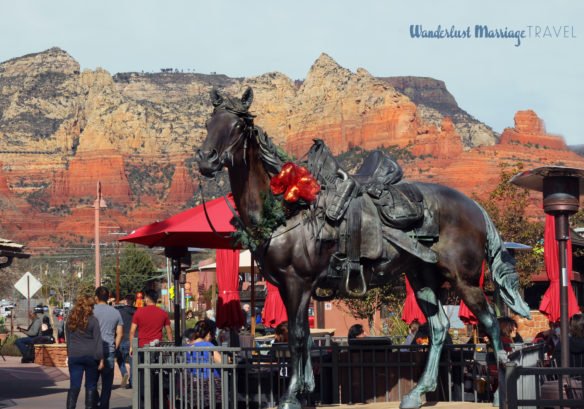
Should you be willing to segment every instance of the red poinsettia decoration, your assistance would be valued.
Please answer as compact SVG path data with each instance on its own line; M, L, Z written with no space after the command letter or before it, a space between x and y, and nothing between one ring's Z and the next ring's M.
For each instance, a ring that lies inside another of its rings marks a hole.
M316 195L320 192L321 188L319 184L306 168L298 165L292 162L286 162L283 166L281 172L277 175L271 178L271 190L276 195L284 193L284 200L291 203L297 201L301 198L311 202L316 199Z

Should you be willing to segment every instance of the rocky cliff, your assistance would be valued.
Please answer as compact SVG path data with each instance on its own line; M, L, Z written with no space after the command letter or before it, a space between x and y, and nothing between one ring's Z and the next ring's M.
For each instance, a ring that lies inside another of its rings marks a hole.
M542 121L531 111L517 113L515 127L504 131L498 144L498 135L463 111L441 81L415 77L375 78L363 68L352 73L323 53L310 68L304 81L296 83L281 73L274 72L251 78L230 78L225 76L175 72L111 74L102 69L80 71L78 63L62 49L53 48L44 52L13 59L0 64L0 218L0 235L31 244L59 243L65 240L90 239L93 232L93 204L98 179L109 206L103 217L110 228L129 231L198 203L196 171L192 154L205 136L205 122L212 111L208 93L215 86L226 94L240 95L248 85L254 89L253 111L257 121L278 144L298 157L304 154L315 138L324 139L336 155L351 150L370 150L383 146L389 151L402 153L403 166L410 179L442 182L469 193L486 189L496 181L499 161L522 161L527 164L562 163L582 166L583 158L567 151L561 138L547 135ZM230 189L223 178L218 186L210 185L205 193L208 197Z
M495 144L500 136L488 126L476 119L458 106L454 97L447 89L444 82L433 78L413 77L388 77L382 78L398 91L409 97L417 106L419 115L424 119L432 124L439 126L445 117L449 117L452 121L457 132L462 138L464 147L468 148Z

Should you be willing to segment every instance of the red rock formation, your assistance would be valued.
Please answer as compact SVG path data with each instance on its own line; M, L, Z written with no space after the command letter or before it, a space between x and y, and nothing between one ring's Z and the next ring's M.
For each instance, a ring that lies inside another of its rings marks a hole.
M183 161L176 166L167 200L167 203L180 205L184 205L188 200L192 198L197 186L192 179Z
M9 186L6 175L3 171L0 170L0 196L3 198L13 196L13 194ZM0 168L1 170L2 166L0 163Z
M102 182L102 193L103 197L121 204L129 204L132 200L132 193L126 176L124 163L121 155L113 151L100 151L96 152L86 152L80 153L70 162L67 170L59 172L55 175L55 181L50 191L51 203L56 204L65 203L72 198L76 199L88 197L95 198L98 180Z
M398 145L403 146L413 142L417 134L418 120L416 116L416 106L405 96L397 92L387 83L374 77L365 70L360 68L354 73L340 66L326 54L322 54L313 65L298 92L296 103L297 109L290 113L290 130L286 137L286 148L293 154L299 157L303 155L312 144L313 137L323 139L335 155L357 146L370 150L382 146Z
M539 118L535 112L531 110L525 111L518 111L514 118L515 124L515 128L506 128L502 134L500 140L500 144L529 144L538 147L543 148L564 150L568 149L562 136L551 135L547 134L543 120Z
M449 117L445 117L442 122L441 132L434 126L430 126L426 132L419 134L416 138L415 143L412 149L412 154L415 156L447 157L452 158L460 154L463 150L462 139L455 129L452 121Z

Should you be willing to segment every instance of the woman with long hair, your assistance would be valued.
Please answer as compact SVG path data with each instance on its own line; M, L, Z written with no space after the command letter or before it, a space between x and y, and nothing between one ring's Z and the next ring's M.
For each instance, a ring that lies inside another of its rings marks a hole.
M515 340L518 335L518 326L516 322L512 317L503 316L498 318L500 329L501 335L501 339L505 351L510 352L512 351L511 343L512 345L515 341Z
M70 388L67 395L67 409L75 409L84 373L85 373L85 409L92 409L96 407L98 395L97 388L98 371L102 369L104 364L104 356L103 345L98 320L93 316L94 297L83 295L78 298L68 318L65 329L67 343L68 363L70 375Z
M218 351L197 351L197 347L212 347L216 346L212 342L215 329L214 324L211 320L201 320L196 323L187 346L195 347L193 351L187 353L187 363L192 363L199 364L204 363L209 364L222 362L221 355ZM221 380L219 371L213 368L212 375L210 369L205 368L203 369L192 369L191 373L199 380L200 384L203 389L204 399L206 403L206 407L210 406L210 390L215 396L215 402L216 406L220 406L221 400Z

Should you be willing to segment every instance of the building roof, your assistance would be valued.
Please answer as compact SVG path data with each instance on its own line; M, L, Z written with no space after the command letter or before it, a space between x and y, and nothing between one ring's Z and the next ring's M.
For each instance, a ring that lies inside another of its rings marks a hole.
M11 240L0 238L0 258L6 258L6 262L0 262L0 268L8 267L12 262L14 258L29 258L30 254L23 252L25 246L21 244L15 243Z
M584 236L582 236L582 234L577 231L573 229L571 229L571 233L572 245L575 246L584 247Z

